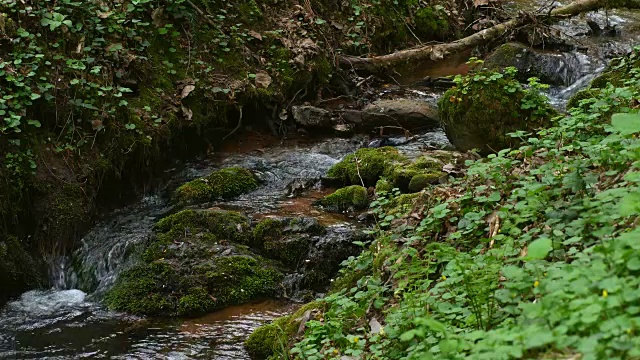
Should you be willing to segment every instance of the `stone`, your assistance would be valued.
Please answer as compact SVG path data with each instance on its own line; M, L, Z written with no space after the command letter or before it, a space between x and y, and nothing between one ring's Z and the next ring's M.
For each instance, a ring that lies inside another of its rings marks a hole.
M330 128L334 125L332 119L331 112L314 106L300 105L302 106L292 106L292 113L294 121L299 125L304 127L315 128Z
M520 81L526 83L529 78L536 77L543 83L554 85L569 86L585 75L583 72L584 67L579 54L575 52L555 52L538 50L517 42L511 42L500 46L491 54L485 59L485 65L488 69L495 70L502 70L507 67L514 67L519 70L516 78Z
M398 132L404 132L404 129L409 130L425 130L434 129L439 127L439 121L437 108L426 101L402 98L397 99L388 99L376 101L366 106L361 110L346 110L341 113L341 117L345 122L354 124L359 131L369 131L381 127L387 127L385 132L389 133Z

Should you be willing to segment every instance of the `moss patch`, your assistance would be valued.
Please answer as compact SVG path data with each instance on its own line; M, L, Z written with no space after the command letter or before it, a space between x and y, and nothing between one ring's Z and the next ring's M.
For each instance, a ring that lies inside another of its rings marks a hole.
M278 318L271 323L262 326L256 329L249 337L244 344L247 351L253 359L276 359L284 355L288 348L289 343L294 342L297 337L301 321L311 319L314 311L323 309L324 305L322 301L314 301L303 306L294 313L290 315Z
M258 182L252 172L246 169L238 168L227 168L215 172L204 178L197 179L183 185L177 189L174 195L174 200L179 203L184 204L189 204L209 201L217 199L229 199L254 190L258 187Z
M341 212L365 209L368 205L368 196L367 189L358 185L353 185L338 190L332 194L325 197L317 203L322 206L327 210L333 212Z
M366 148L360 149L353 154L347 156L341 161L330 168L328 172L328 177L332 178L345 185L356 185L364 182L365 186L374 186L383 174L390 169L395 161L399 161L406 158L400 154L397 149L390 147L383 147L381 148Z

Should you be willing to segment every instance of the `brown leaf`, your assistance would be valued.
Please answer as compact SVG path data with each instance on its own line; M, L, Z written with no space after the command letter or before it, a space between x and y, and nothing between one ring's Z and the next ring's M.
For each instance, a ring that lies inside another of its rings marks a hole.
M101 120L95 119L96 120L92 120L91 122L93 130L98 131L104 128L103 124Z
M261 41L263 40L263 38L261 34L255 31L251 30L248 33L250 36Z
M163 26L164 7L160 7L154 10L153 10L151 15L152 17L152 21L155 27L158 28Z
M255 79L255 83L258 88L268 88L272 82L272 79L267 72L263 71L259 71L254 75L256 75Z
M189 84L183 88L183 89L181 93L181 99L183 99L187 97L191 92L195 90L195 85Z

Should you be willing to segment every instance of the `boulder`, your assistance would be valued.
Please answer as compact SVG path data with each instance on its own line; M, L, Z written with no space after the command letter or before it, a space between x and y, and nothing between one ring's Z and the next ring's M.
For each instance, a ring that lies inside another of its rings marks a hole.
M517 146L520 141L508 134L518 131L529 132L548 125L555 112L548 103L547 99L534 88L529 89L525 88L509 73L500 75L485 69L481 69L473 72L462 79L460 85L448 90L439 101L440 116L448 139L458 150L465 151L476 149L483 155L497 152L503 149Z
M238 213L223 211L206 211L184 210L160 220L156 225L154 234L140 249L140 260L138 264L121 274L114 286L105 296L105 302L112 309L140 315L163 316L192 316L205 313L231 305L244 303L260 297L275 295L283 275L270 261L248 250L243 244L250 243L252 233L249 224L249 219Z
M403 132L403 129L412 130L421 129L434 129L439 127L438 113L436 108L425 101L404 98L394 99L378 100L366 106L361 110L346 110L342 112L341 116L344 121L355 125L356 129L363 131L369 131L381 127L390 127L387 132Z
M292 113L295 123L301 126L311 128L315 128L328 129L333 127L334 123L332 119L332 115L330 111L312 106L302 105L300 106L292 106Z
M514 67L519 71L516 77L519 81L527 83L528 78L535 77L539 78L542 83L553 85L568 86L574 83L583 76L583 65L579 54L574 52L559 52L543 51L531 48L521 43L511 42L502 45L486 58L485 65L488 69L495 70L502 70L507 67Z
M201 203L218 199L230 199L255 190L259 184L259 179L252 171L241 168L226 168L212 173L206 177L197 179L180 186L175 192L173 196L173 201L182 205Z
M358 185L352 185L338 190L318 201L317 204L326 209L327 211L339 213L347 211L353 211L366 209L368 205L368 193L366 188Z

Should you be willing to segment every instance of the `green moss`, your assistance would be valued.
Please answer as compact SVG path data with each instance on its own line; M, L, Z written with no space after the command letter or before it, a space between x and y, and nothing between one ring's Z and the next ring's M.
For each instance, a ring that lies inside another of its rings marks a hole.
M393 188L393 184L385 178L382 178L376 182L375 190L376 194L383 192L390 192Z
M174 194L174 201L183 204L187 204L210 201L217 199L229 199L254 190L258 187L258 182L252 172L246 169L238 168L228 168L214 172L207 177L194 180L179 187Z
M319 201L319 204L329 211L334 212L339 212L365 209L368 205L368 196L367 189L358 185L353 185L338 190L332 194L325 197Z
M416 34L422 38L427 39L443 39L452 33L446 14L432 7L428 6L423 8L418 9L415 14L415 21Z
M580 103L584 100L591 99L591 101L595 101L599 96L601 90L596 88L588 88L579 91L571 97L567 103L567 109L576 108L580 107Z
M216 303L205 288L201 287L196 287L189 290L190 293L180 298L178 302L177 314L185 316L192 314L205 313L216 308Z
M113 288L105 295L104 301L111 309L142 315L168 315L175 313L175 298L172 294L173 289L172 284L176 283L177 273L168 263L162 262L155 262L135 267L121 274Z
M404 194L391 198L389 203L385 204L383 208L386 214L398 215L403 214L407 214L414 206L417 200L421 198L422 193L414 193L410 194Z
M262 242L267 241L276 240L282 237L285 224L282 220L278 219L269 218L265 218L256 225L253 232L254 238L258 242Z
M355 185L364 182L365 186L374 186L379 178L392 167L394 161L398 161L405 158L398 153L397 149L390 147L383 147L381 148L366 148L360 149L353 154L347 156L341 161L330 168L328 172L328 177L335 179L345 185Z
M434 172L430 173L425 173L419 174L413 177L409 183L408 188L410 192L418 192L424 189L433 184L438 183L439 179L446 173L438 172Z
M219 307L248 302L253 299L265 296L274 295L282 276L280 272L272 268L262 266L258 260L265 261L259 257L258 259L246 256L232 256L219 258L215 260L215 270L208 271L206 274L207 282L217 301Z
M324 304L320 301L314 301L303 306L294 313L290 315L278 318L271 323L262 326L256 329L249 337L244 344L247 351L253 359L275 359L280 358L286 354L288 350L288 344L294 340L298 334L300 323L305 317L305 313L316 310L320 311L324 308Z
M223 240L227 240L238 243L247 243L251 237L251 233L248 218L237 212L229 211L210 211L184 210L162 219L156 223L155 228L160 240L165 240L169 242L180 239L185 237L185 233L192 234L197 234L202 231L209 233L216 239ZM205 235L202 239L208 239Z

